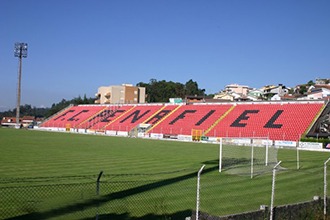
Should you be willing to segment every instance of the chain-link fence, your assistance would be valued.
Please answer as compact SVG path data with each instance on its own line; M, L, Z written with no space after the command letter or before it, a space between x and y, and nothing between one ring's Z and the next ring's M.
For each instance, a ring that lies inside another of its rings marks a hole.
M166 173L147 175L112 175L71 177L49 178L0 179L0 219L183 219L191 215L195 202L192 198L194 198L196 189L195 180L196 172L186 171L179 171L166 174Z
M276 186L274 184L274 210L271 216L272 179L272 175L266 173L256 176L252 179L248 174L244 175L232 175L228 167L224 169L222 173L211 172L205 167L200 178L199 219L206 220L222 220L251 219L262 220L269 219L273 220L294 219L330 219L329 210L327 206L328 213L323 216L323 171L322 166L306 170L294 170L281 167L277 169ZM197 213L193 213L193 220ZM328 199L326 204L330 205Z
M194 215L196 209L197 169L189 169L164 173L152 174L141 174L101 175L42 178L12 178L0 179L0 219L111 219L185 219ZM232 214L255 211L262 207L269 207L271 198L272 176L265 174L251 179L249 175L233 175L228 172L229 168L225 166L222 173L218 173L218 167L214 164L218 161L209 161L203 170L200 180L200 189L199 212L214 216L224 216ZM310 200L317 195L322 197L323 191L323 169L316 167L310 170L282 170L276 178L276 188L274 204L276 208L282 205L304 202ZM322 203L318 203L319 208L310 212L305 208L300 217L304 219L311 219L316 216L322 216ZM291 219L285 217L275 210L275 219ZM268 219L270 213L266 210L260 219ZM292 208L297 213L302 210ZM207 219L204 214L200 219ZM292 215L285 213L286 217ZM286 196L290 192L291 197Z

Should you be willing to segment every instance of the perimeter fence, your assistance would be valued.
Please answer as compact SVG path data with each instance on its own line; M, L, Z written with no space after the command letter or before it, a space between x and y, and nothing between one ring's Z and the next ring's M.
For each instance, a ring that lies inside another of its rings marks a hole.
M149 219L195 219L197 179L198 170L190 169L154 174L131 174L111 175L101 174L97 175L27 178L0 178L0 219L84 219L132 219L136 220ZM263 213L259 214L260 218L252 217L256 219L269 219L269 212L267 208L270 204L272 184L272 176L267 174L261 175L251 179L250 175L233 175L228 172L229 167L224 166L223 174L218 172L218 166L213 165L219 161L208 161L202 173L200 180L200 219L246 219L250 217L224 217L230 214L259 211L260 207L266 207ZM329 215L323 217L323 204L321 199L323 188L323 170L318 168L306 171L302 170L292 171L283 170L276 183L275 204L275 214L273 219L323 219L327 219ZM309 208L296 208L302 206L292 206L282 209L281 205L303 203L312 199L314 195L319 195L318 201ZM286 196L290 192L291 197Z
M192 214L195 202L192 198L194 198L196 186L195 183L196 172L186 170L182 171L148 175L148 174L103 175L81 176L41 178L0 178L0 219L184 219Z

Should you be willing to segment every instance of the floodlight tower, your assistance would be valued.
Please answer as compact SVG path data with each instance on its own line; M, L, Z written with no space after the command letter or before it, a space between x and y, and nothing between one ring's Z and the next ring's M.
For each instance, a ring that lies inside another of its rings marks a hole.
M19 117L20 119L20 108L21 90L21 83L22 65L22 58L26 58L27 56L27 50L28 46L27 43L15 43L14 55L19 58L18 69L18 76L17 93L17 97L16 116L16 128L20 128Z

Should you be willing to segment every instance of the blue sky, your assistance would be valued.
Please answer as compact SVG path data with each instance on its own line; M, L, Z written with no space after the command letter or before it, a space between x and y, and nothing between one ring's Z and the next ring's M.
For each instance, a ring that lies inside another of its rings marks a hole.
M128 83L149 82L150 78L184 83L191 79L198 82L199 87L205 89L207 93L216 93L228 84L236 83L258 88L264 85L281 83L289 87L320 78L330 78L330 0L324 0L257 0L78 0L0 0L0 72L1 78L0 95L0 110L16 107L18 59L13 56L14 42L25 42L29 45L27 58L23 60L22 87L22 104L30 104L37 107L44 106L48 107L64 99L70 99L80 96L94 97L98 87Z

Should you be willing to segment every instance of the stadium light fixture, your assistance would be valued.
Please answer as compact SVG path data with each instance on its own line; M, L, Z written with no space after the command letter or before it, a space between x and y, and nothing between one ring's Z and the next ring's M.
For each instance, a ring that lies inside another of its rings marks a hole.
M27 56L27 51L28 47L27 43L15 43L14 54L14 56L19 58L18 69L18 74L17 93L17 97L16 116L16 128L20 128L20 124L19 120L20 116L20 108L21 90L21 84L22 66L22 58L26 58Z

